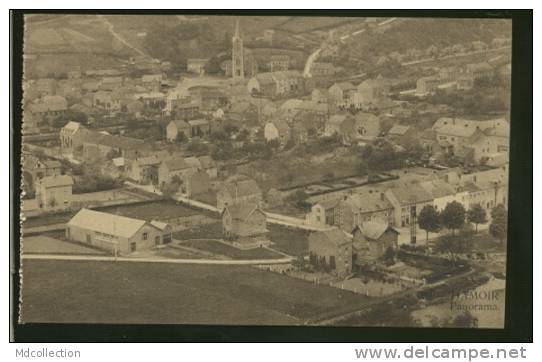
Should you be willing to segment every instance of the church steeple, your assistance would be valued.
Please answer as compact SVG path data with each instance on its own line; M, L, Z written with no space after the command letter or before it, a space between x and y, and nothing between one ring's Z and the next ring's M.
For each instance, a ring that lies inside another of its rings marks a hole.
M243 41L240 35L239 24L239 19L236 19L235 32L232 41L232 78L244 78L244 56Z
M236 19L236 23L235 28L234 38L240 38L239 31L239 19Z

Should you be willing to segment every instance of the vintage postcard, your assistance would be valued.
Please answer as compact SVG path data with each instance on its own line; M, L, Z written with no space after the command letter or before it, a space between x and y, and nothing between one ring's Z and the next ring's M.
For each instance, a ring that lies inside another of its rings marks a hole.
M22 211L20 323L273 325L504 328L511 81L511 20L502 19L180 15L28 14L24 18L23 136L21 165Z

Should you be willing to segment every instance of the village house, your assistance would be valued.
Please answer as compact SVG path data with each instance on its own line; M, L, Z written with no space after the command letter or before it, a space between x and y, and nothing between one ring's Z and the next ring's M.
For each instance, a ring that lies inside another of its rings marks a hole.
M200 163L202 171L203 169L208 174L210 179L216 179L218 176L218 171L216 162L209 156L202 156L198 158L198 159Z
M213 111L220 107L225 107L228 103L228 96L221 90L216 88L202 87L194 87L190 89L190 93L193 101L200 105L200 111L205 112Z
M151 156L137 158L131 162L130 167L129 177L138 183L146 185L150 184L154 185L158 185L158 169L161 162L160 158L155 155Z
M119 157L123 157L126 159L134 159L143 155L146 147L144 140L139 139L116 135L105 134L100 132L93 132L88 134L87 135L83 143L83 157L86 159L93 159L104 158L109 159Z
M324 130L324 135L328 137L335 135L342 135L343 133L343 129L342 125L346 120L348 116L347 114L337 114L332 116L331 116L327 122L326 122Z
M258 124L258 106L254 104L247 101L239 101L231 104L226 113L227 117L226 118L235 124L240 128L246 124Z
M468 193L464 191L459 191L454 187L450 184L442 180L432 180L430 181L424 181L420 182L420 186L431 195L433 205L437 211L441 212L445 208L447 204L455 201L461 204L467 209L469 208L468 199Z
M108 251L117 254L127 254L138 251L147 250L159 245L171 242L171 228L166 224L162 222L154 221L149 222L108 213L100 212L83 208L66 224L66 239L88 244Z
M141 83L145 89L156 92L157 91L159 91L161 83L164 79L165 78L163 74L159 73L155 74L147 74L142 76L141 79Z
M447 67L443 67L439 69L439 73L438 74L440 78L443 82L452 82L457 81L460 76L463 74L462 69L456 66L449 66Z
M338 213L338 209L340 200L336 198L331 199L316 202L311 208L311 212L306 215L307 222L312 225L323 227L328 226L337 225L338 221L336 216Z
M369 221L355 226L352 232L353 252L353 262L357 265L364 265L377 263L385 255L388 250L397 250L398 246L398 239L399 231L386 223L383 223L375 221Z
M289 126L286 121L281 119L276 119L265 124L264 130L264 137L267 142L278 141L280 145L284 146L290 138L291 131Z
M475 190L469 193L469 204L480 204L485 210L490 211L494 207L500 204L507 206L508 194L508 164L500 167L477 172L457 174L447 174L444 181L464 187L469 186Z
M291 140L297 144L303 144L307 142L309 138L309 129L312 128L315 130L316 128L312 127L312 125L309 125L305 122L294 122L291 127L290 131L290 136Z
M73 153L73 150L77 149L78 147L82 146L89 133L89 131L79 123L74 121L70 121L59 131L60 141L60 145L63 153Z
M172 112L169 115L175 119L179 119L187 121L196 118L200 115L200 104L195 102L176 104L173 108Z
M379 118L372 114L368 113L359 112L351 119L353 120L351 134L351 138L355 141L359 140L368 141L372 141L379 136L381 131L380 122Z
M163 109L166 103L166 97L164 93L156 91L151 91L153 92L140 93L133 95L134 99L141 101L146 109L158 111Z
M98 87L99 90L107 91L111 91L116 89L122 87L124 83L124 78L121 76L118 76L114 77L104 77L102 78Z
M349 104L349 100L356 91L356 87L352 83L348 82L341 82L333 84L328 90L329 101L338 106L344 107Z
M185 180L187 176L195 171L195 168L187 163L183 157L179 156L173 156L162 161L158 169L158 177L159 185L162 186L170 182L174 176L178 176L181 181Z
M260 204L263 200L263 195L261 190L256 181L250 179L242 180L225 182L218 187L217 198L217 208L222 211L227 205L231 205L239 203L253 203Z
M351 232L355 226L366 222L377 221L384 224L390 225L394 225L394 210L393 206L389 201L384 193L378 190L369 189L359 193L355 193L345 196L339 203L337 207L337 221L336 225L344 231Z
M180 105L185 105L191 103L192 99L189 91L185 89L175 89L169 93L166 97L166 103L163 112L167 114L172 114L176 108Z
M368 79L364 81L358 85L356 91L352 93L349 97L348 104L353 106L358 109L365 108L372 104L376 103L387 97L390 92L390 85L388 81L380 76L374 79Z
M406 142L416 137L417 135L416 131L413 127L404 125L395 125L388 131L387 136L391 139L398 142Z
M52 96L56 94L57 83L56 79L52 78L40 78L31 84L31 93L37 97Z
M502 152L508 153L509 141L509 123L504 119L498 119L483 121L477 121L454 118L446 118L444 117L437 120L432 128L435 132L437 137L437 143L443 152L460 157L468 161L478 163L484 158Z
M45 96L28 105L29 111L35 116L41 117L48 116L56 116L64 114L68 110L68 105L67 101L64 97L57 95L52 96Z
M311 67L310 69L310 73L312 77L330 76L335 75L336 71L337 73L337 69L332 63L324 62L314 62Z
M482 79L489 79L493 76L494 72L493 68L489 63L485 62L469 64L466 67L466 73L470 75L471 75L475 82L476 81Z
M186 121L182 120L175 120L170 122L166 128L166 137L169 142L174 142L179 138L179 134L183 134L185 139L191 138L191 126Z
M188 123L190 126L190 138L199 137L203 137L208 136L211 132L211 125L208 120L204 119L197 119L193 120L189 120Z
M320 88L316 88L312 90L311 95L311 100L316 103L328 103L329 95L328 89Z
M71 176L65 175L56 175L54 176L46 176L35 181L36 199L40 209L47 210L62 210L70 207L72 200L72 192L73 180Z
M268 64L270 72L281 71L285 71L289 70L290 62L290 57L287 55L272 55L269 60Z
M233 240L242 244L253 244L263 240L268 232L266 224L266 215L257 203L245 202L241 202L236 204L228 205L225 207L222 213L222 221L224 238L227 240Z
M205 74L205 65L207 64L208 60L209 59L199 58L191 58L187 59L187 70L188 72L196 74L201 75Z
M344 231L335 228L328 230L312 232L309 236L309 257L312 264L329 267L331 273L338 277L343 278L351 274L352 270L352 240Z
M439 87L443 82L440 77L434 76L430 76L424 77L418 79L416 83L416 96L424 96L432 94L436 92Z
M380 134L380 123L379 118L369 113L359 113L354 116L347 114L340 114L332 116L325 125L324 134L326 136L331 136L335 134L342 138L342 142L346 145L363 141L374 141Z
M324 124L329 117L329 108L327 104L323 103L318 103L311 101L303 101L294 107L296 114L292 116L292 120L298 116L307 116L311 118L315 124Z
M414 183L400 183L392 187L385 191L385 196L392 205L394 210L394 221L393 225L396 227L406 227L410 225L413 220L417 217L424 206L428 205L432 205L433 201L431 195L417 183L413 182Z
M26 153L23 157L23 171L28 172L31 176L33 180L39 179L48 176L57 176L61 175L61 163L56 160L41 160L35 157L30 154L26 155Z
M282 97L288 95L294 95L303 91L303 79L301 75L298 71L289 70L287 71L282 71L263 73L257 74L255 77L251 78L247 84L247 88L249 93L271 98Z
M114 99L111 91L102 90L93 94L92 106L98 108L103 109L109 111L120 111L121 107L121 103L118 99Z

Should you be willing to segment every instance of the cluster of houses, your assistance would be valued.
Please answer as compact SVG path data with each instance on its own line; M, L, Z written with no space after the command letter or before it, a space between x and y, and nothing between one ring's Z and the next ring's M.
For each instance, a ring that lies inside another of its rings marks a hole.
M424 206L431 205L441 212L448 203L455 201L463 205L466 210L478 204L488 211L499 204L507 205L508 185L508 165L470 173L465 173L460 170L446 170L441 172L412 174L404 179L366 185L332 195L314 203L306 217L307 223L323 227L330 226L335 226L346 232L350 232L359 224L365 222L377 222L399 228L409 227Z
M314 202L305 222L319 230L309 235L310 262L316 265L325 265L340 277L348 276L356 266L377 263L391 249L397 248L399 232L416 222L416 217L425 205L432 205L441 211L452 200L461 203L467 210L476 204L488 210L499 204L507 205L509 124L505 119L477 120L441 117L428 129L418 129L414 123L404 125L397 122L389 129L383 128L383 118L403 108L401 102L392 100L392 81L381 76L364 80L358 84L333 78L341 70L328 62L315 62L311 68L312 78L305 78L298 70L292 70L292 57L282 54L272 55L265 65L267 72L261 72L254 54L243 46L238 24L233 37L232 58L222 62L221 67L230 81L214 82L208 86L187 86L166 76L167 65L143 59L131 59L129 64L146 73L135 78L120 70L69 71L66 79L41 79L25 83L25 128L38 133L41 121L64 114L71 109L88 115L126 113L135 118L150 117L167 123L165 141L172 143L206 139L229 124L248 131L250 136L261 133L266 142L303 144L312 138L337 136L345 146L369 144L383 138L397 145L416 139L433 157L452 156L463 160L466 165L485 166L473 172L460 169L404 174L397 180L361 185L328 194ZM262 210L264 199L262 190L255 180L247 178L224 179L219 176L217 163L208 155L196 157L156 148L154 144L142 140L88 128L72 120L59 130L61 155L81 161L106 160L115 170L115 175L157 191L172 183L179 185L174 197L205 200L220 212L224 239L246 247L267 243L267 213ZM66 225L66 238L117 253L126 254L152 248L172 241L172 224L157 220L141 220L82 208ZM27 156L24 167L40 209L53 211L70 208L74 178L62 174L60 162ZM417 80L416 94L421 96L433 93L440 89L471 89L477 80L492 78L496 68L488 63L438 69L437 75ZM201 58L187 59L187 72L202 76L209 60ZM270 30L264 36L270 43L274 33Z
M448 90L465 90L472 89L477 81L484 80L488 80L492 78L496 72L496 68L487 62L476 63L468 64L464 67L453 66L441 68L439 69L437 74L423 77L417 80L416 87L416 95L420 96L424 96L432 94L439 90L445 91Z

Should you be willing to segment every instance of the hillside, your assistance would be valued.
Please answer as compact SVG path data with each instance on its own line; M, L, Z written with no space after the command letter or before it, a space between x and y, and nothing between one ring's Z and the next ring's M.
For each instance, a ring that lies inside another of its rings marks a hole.
M388 54L395 51L402 53L410 49L426 49L432 45L442 47L479 40L487 43L498 37L511 37L511 22L506 20L466 19L407 18L390 24L389 28L368 31L351 42L346 46L352 54L362 57L369 55L374 56Z

